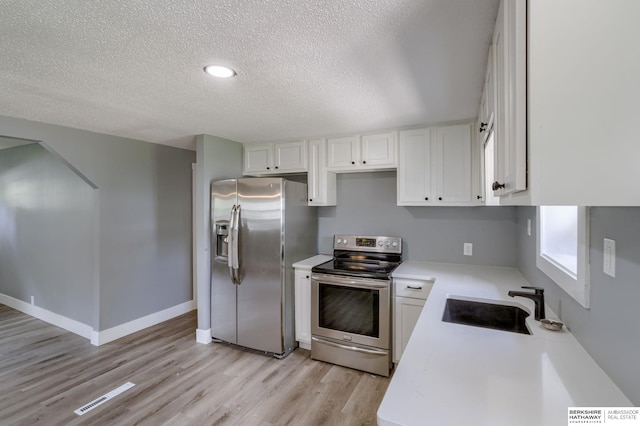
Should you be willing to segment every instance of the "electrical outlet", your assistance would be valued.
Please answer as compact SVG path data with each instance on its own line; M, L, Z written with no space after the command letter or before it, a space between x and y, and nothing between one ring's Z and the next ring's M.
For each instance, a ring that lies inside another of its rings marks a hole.
M615 277L615 263L616 257L615 240L604 238L604 246L603 253L604 251L603 268L603 272L611 277Z
M34 296L31 296L31 305L34 305L35 304L35 300Z
M527 219L527 235L530 236L531 236L531 219Z
M472 243L464 243L463 254L466 256L472 256L473 247Z

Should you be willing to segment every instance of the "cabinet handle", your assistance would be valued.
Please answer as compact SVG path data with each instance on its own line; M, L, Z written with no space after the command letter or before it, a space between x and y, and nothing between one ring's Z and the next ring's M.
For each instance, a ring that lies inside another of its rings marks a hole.
M311 277L308 275L306 275L306 279L309 279Z
M429 197L425 197L425 200L429 200Z
M280 167L276 166L275 165L275 169L278 169Z
M422 286L412 285L407 285L406 288L411 289L422 290L423 287Z
M364 159L362 163L365 164L366 164L366 160L365 162Z
M309 201L312 202L314 200L310 198Z
M479 200L483 198L482 197L481 195L477 195L477 199Z
M266 170L270 170L270 167L266 167Z
M496 191L502 188L505 188L505 184L500 184L499 182L495 181L492 185L492 190L495 191Z
M355 161L352 161L351 164L354 165L355 163Z
M487 127L488 123L482 122L481 122L479 130L479 132L483 132L487 130Z
M439 199L441 202L442 198L443 197L438 197L438 201Z

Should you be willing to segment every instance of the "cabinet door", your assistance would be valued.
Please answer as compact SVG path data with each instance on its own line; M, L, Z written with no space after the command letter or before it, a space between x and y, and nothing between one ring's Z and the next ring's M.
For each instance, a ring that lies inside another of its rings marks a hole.
M275 155L274 168L279 172L303 172L307 170L307 162L306 141L297 141L299 142L278 143L274 144L274 157Z
M494 123L495 117L495 85L494 62L494 50L493 45L490 46L485 77L483 96L483 102L482 106L483 110L483 122L486 123L485 129L482 133L483 137L483 142L487 138Z
M415 130L401 131L399 138L399 156L397 176L397 205L430 205L433 203L431 174L432 172L432 152L431 132L429 128Z
M436 191L437 201L448 204L457 203L468 204L472 203L472 172L474 168L472 164L472 124L458 125L435 128L436 140L435 148L436 156Z
M497 195L504 195L526 189L526 3L518 0L503 0L500 5L493 37L494 53L495 97L495 123L494 127L495 149L495 183L505 186L493 193Z
M327 151L328 157L327 162L327 166L329 170L335 169L339 170L352 169L359 167L360 155L360 146L358 137L352 136L354 137L331 138L327 140Z
M388 133L368 135L362 136L361 149L361 164L365 167L377 168L384 167L397 167L396 156L396 132L390 132Z
M335 173L326 171L326 142L322 140L309 141L308 182L308 205L313 206L323 206L336 205L336 177Z
M310 310L311 304L310 277L311 273L310 269L296 268L295 273L295 336L301 348L310 349L311 339L311 324L310 326L311 314Z
M272 158L271 159L272 145L252 145L244 146L244 174L260 173L271 172Z
M400 360L403 352L414 329L425 303L425 300L400 297L396 297L394 306L395 310L394 319L394 343L393 358L396 365Z

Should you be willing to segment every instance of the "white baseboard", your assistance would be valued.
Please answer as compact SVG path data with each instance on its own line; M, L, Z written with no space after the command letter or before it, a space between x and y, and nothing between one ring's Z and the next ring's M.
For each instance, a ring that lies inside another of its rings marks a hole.
M195 301L189 301L137 319L99 332L93 331L91 334L91 343L97 346L105 344L141 330L168 320L196 309Z
M120 338L186 313L196 309L196 305L194 301L189 301L117 326L109 329L98 332L88 325L52 312L37 306L29 304L13 297L0 293L0 303L51 324L90 340L93 345L98 346Z
M208 344L212 342L211 328L207 329L196 329L196 339L197 343Z
M299 341L299 347L303 349L310 350L311 350L311 346L310 342L305 342Z
M85 338L90 339L92 336L93 330L91 326L63 316L40 307L25 302L7 295L0 293L0 303L4 304L12 308L31 316L61 328Z

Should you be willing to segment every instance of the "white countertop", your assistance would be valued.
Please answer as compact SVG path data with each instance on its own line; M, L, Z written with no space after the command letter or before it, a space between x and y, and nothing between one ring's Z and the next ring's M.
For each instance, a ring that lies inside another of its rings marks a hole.
M568 425L568 407L634 406L567 330L557 332L546 330L533 318L534 302L520 297L511 298L506 293L529 284L517 269L509 268L405 261L393 273L393 277L415 279L433 278L435 282L378 411L378 425L456 425L496 426L503 425ZM481 298L519 304L531 314L527 319L527 324L533 335L527 335L443 322L442 317L446 298L450 295ZM547 318L556 318L555 314L546 306Z
M333 256L319 254L309 258L301 260L291 265L295 268L312 268L315 266L333 259Z

